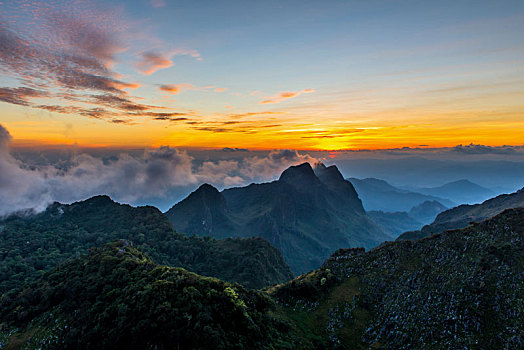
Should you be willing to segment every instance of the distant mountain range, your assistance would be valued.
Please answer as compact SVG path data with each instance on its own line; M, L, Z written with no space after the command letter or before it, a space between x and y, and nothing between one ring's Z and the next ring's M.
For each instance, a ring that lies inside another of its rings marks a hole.
M488 200L480 204L470 205L461 205L450 209L440 213L432 223L423 227L420 231L408 231L399 236L397 240L418 239L430 236L434 234L442 232L446 230L462 228L467 226L472 222L480 221L498 214L507 209L514 208L524 207L524 188L512 194L504 194Z
M438 214L449 208L434 200L432 201L426 201L414 207L408 212L409 216L420 222L424 224L432 222Z
M451 207L457 205L449 199L412 191L395 187L383 180L372 178L359 179L355 178L347 179L353 184L363 204L364 208L368 211L374 210L388 212L409 212L412 208L421 204L427 201L437 201L446 207Z
M485 188L466 179L451 182L438 187L422 188L414 188L413 190L417 192L432 196L444 198L448 199L458 204L474 204L479 203L495 195L495 193L489 189Z
M288 280L293 276L281 253L266 241L260 238L217 240L209 238L187 237L174 231L172 225L164 214L154 207L134 207L116 203L107 196L97 196L87 200L68 205L57 203L50 205L43 213L28 215L13 215L0 221L0 293L4 293L28 281L37 280L47 271L67 260L88 252L90 248L99 247L110 241L121 239L130 240L135 247L150 255L157 263L186 268L202 275L216 277L226 281L240 283L249 288L259 288Z
M166 213L177 231L202 236L210 236L218 238L233 237L263 237L280 250L293 272L297 274L318 268L329 255L340 247L362 247L371 248L394 237L377 224L367 215L357 194L351 183L345 180L335 166L326 167L322 164L317 164L314 170L308 162L285 170L277 181L243 187L227 189L221 192L210 185L204 184L185 199L174 206Z
M388 157L379 157L365 158L358 156L347 159L337 159L337 165L341 172L347 176L361 179L370 177L384 179L391 183L413 186L412 192L421 187L432 187L436 184L443 184L455 181L459 179L466 179L490 189L497 189L498 193L508 193L524 186L522 175L524 171L524 161L518 157L512 160L490 160L486 159L465 161L465 157L460 157L454 160L449 160L411 156L407 155L404 157L398 154L390 157L391 153L386 152L381 155L388 153Z
M423 223L420 222L411 217L408 213L404 212L394 212L372 211L367 211L368 215L377 223L380 225L394 236L397 237L404 232L409 231L416 230L422 227Z
M447 209L447 208L440 203L434 200L432 201L426 201L414 207L408 212L395 212L373 211L367 211L368 215L376 222L386 229L389 232L396 237L405 232L420 229L424 224L431 223L439 213Z

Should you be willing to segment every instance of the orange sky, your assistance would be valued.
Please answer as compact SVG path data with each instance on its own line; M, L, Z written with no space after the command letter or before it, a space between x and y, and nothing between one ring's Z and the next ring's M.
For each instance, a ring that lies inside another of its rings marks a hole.
M270 118L257 116L239 119L237 124L225 124L228 120L219 121L214 119L205 123L205 130L196 130L185 125L160 121L138 121L131 125L112 124L101 121L72 116L65 123L63 115L54 119L52 115L30 117L35 112L30 110L23 111L30 116L20 120L15 116L5 119L4 124L13 136L13 146L64 145L76 144L85 147L158 147L166 144L175 147L233 147L257 149L285 148L311 150L362 149L376 149L425 146L432 147L445 147L471 143L495 146L524 144L524 119L517 108L514 112L452 111L424 111L406 109L395 111L383 111L360 118L356 116L334 118L326 116L303 118L297 115L308 112L284 111Z
M268 2L264 6L224 2L218 17L214 11L189 5L174 7L167 2L160 8L136 1L108 4L94 0L82 0L74 6L57 0L32 2L20 7L18 2L0 2L0 11L8 21L0 36L10 48L0 54L0 121L11 133L14 147L76 144L83 147L185 147L326 150L349 149L378 149L419 146L442 147L473 143L494 146L524 144L524 5L516 3L449 1L420 4L376 4L372 2L335 2L288 4ZM191 20L196 15L210 20L197 23Z

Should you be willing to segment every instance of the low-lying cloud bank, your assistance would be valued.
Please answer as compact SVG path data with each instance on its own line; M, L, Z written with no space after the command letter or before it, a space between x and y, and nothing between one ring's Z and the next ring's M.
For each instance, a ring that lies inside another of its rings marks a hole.
M52 165L32 167L13 157L9 151L10 133L0 124L0 215L5 215L15 211L30 209L41 211L54 201L68 203L88 198L98 194L108 194L115 200L128 203L135 203L144 198L164 197L174 189L207 182L219 187L228 187L247 184L251 182L268 181L273 179L289 166L305 162L316 162L315 158L290 150L278 150L270 152L267 156L248 156L239 160L222 160L198 162L195 158L182 151L169 147L147 150L140 157L122 153L115 159L109 161L84 153L72 157L67 167L58 168Z

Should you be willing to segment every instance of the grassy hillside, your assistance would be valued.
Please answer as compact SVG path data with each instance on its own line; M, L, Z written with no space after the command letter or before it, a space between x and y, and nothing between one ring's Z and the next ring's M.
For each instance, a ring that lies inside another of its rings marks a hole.
M258 288L287 280L293 276L284 261L280 252L263 239L240 239L218 240L207 238L189 237L176 233L168 219L155 207L133 207L116 203L106 196L98 196L85 201L67 205L56 203L52 205L44 212L36 215L22 216L12 216L0 222L0 292L4 292L41 276L43 272L67 260L88 252L89 248L99 246L116 239L125 239L131 241L139 249L148 254L158 263L185 268L203 275L216 277L231 282L238 282L249 288Z

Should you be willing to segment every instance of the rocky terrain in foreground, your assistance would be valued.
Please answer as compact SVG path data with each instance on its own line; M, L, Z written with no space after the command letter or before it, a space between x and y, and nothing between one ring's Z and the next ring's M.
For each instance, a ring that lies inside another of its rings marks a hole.
M469 349L521 349L524 344L524 208L507 210L495 217L460 230L447 231L419 241L399 241L387 244L367 252L362 249L340 250L327 260L321 269L269 290L281 307L284 314L301 329L304 347L314 346L332 348Z

